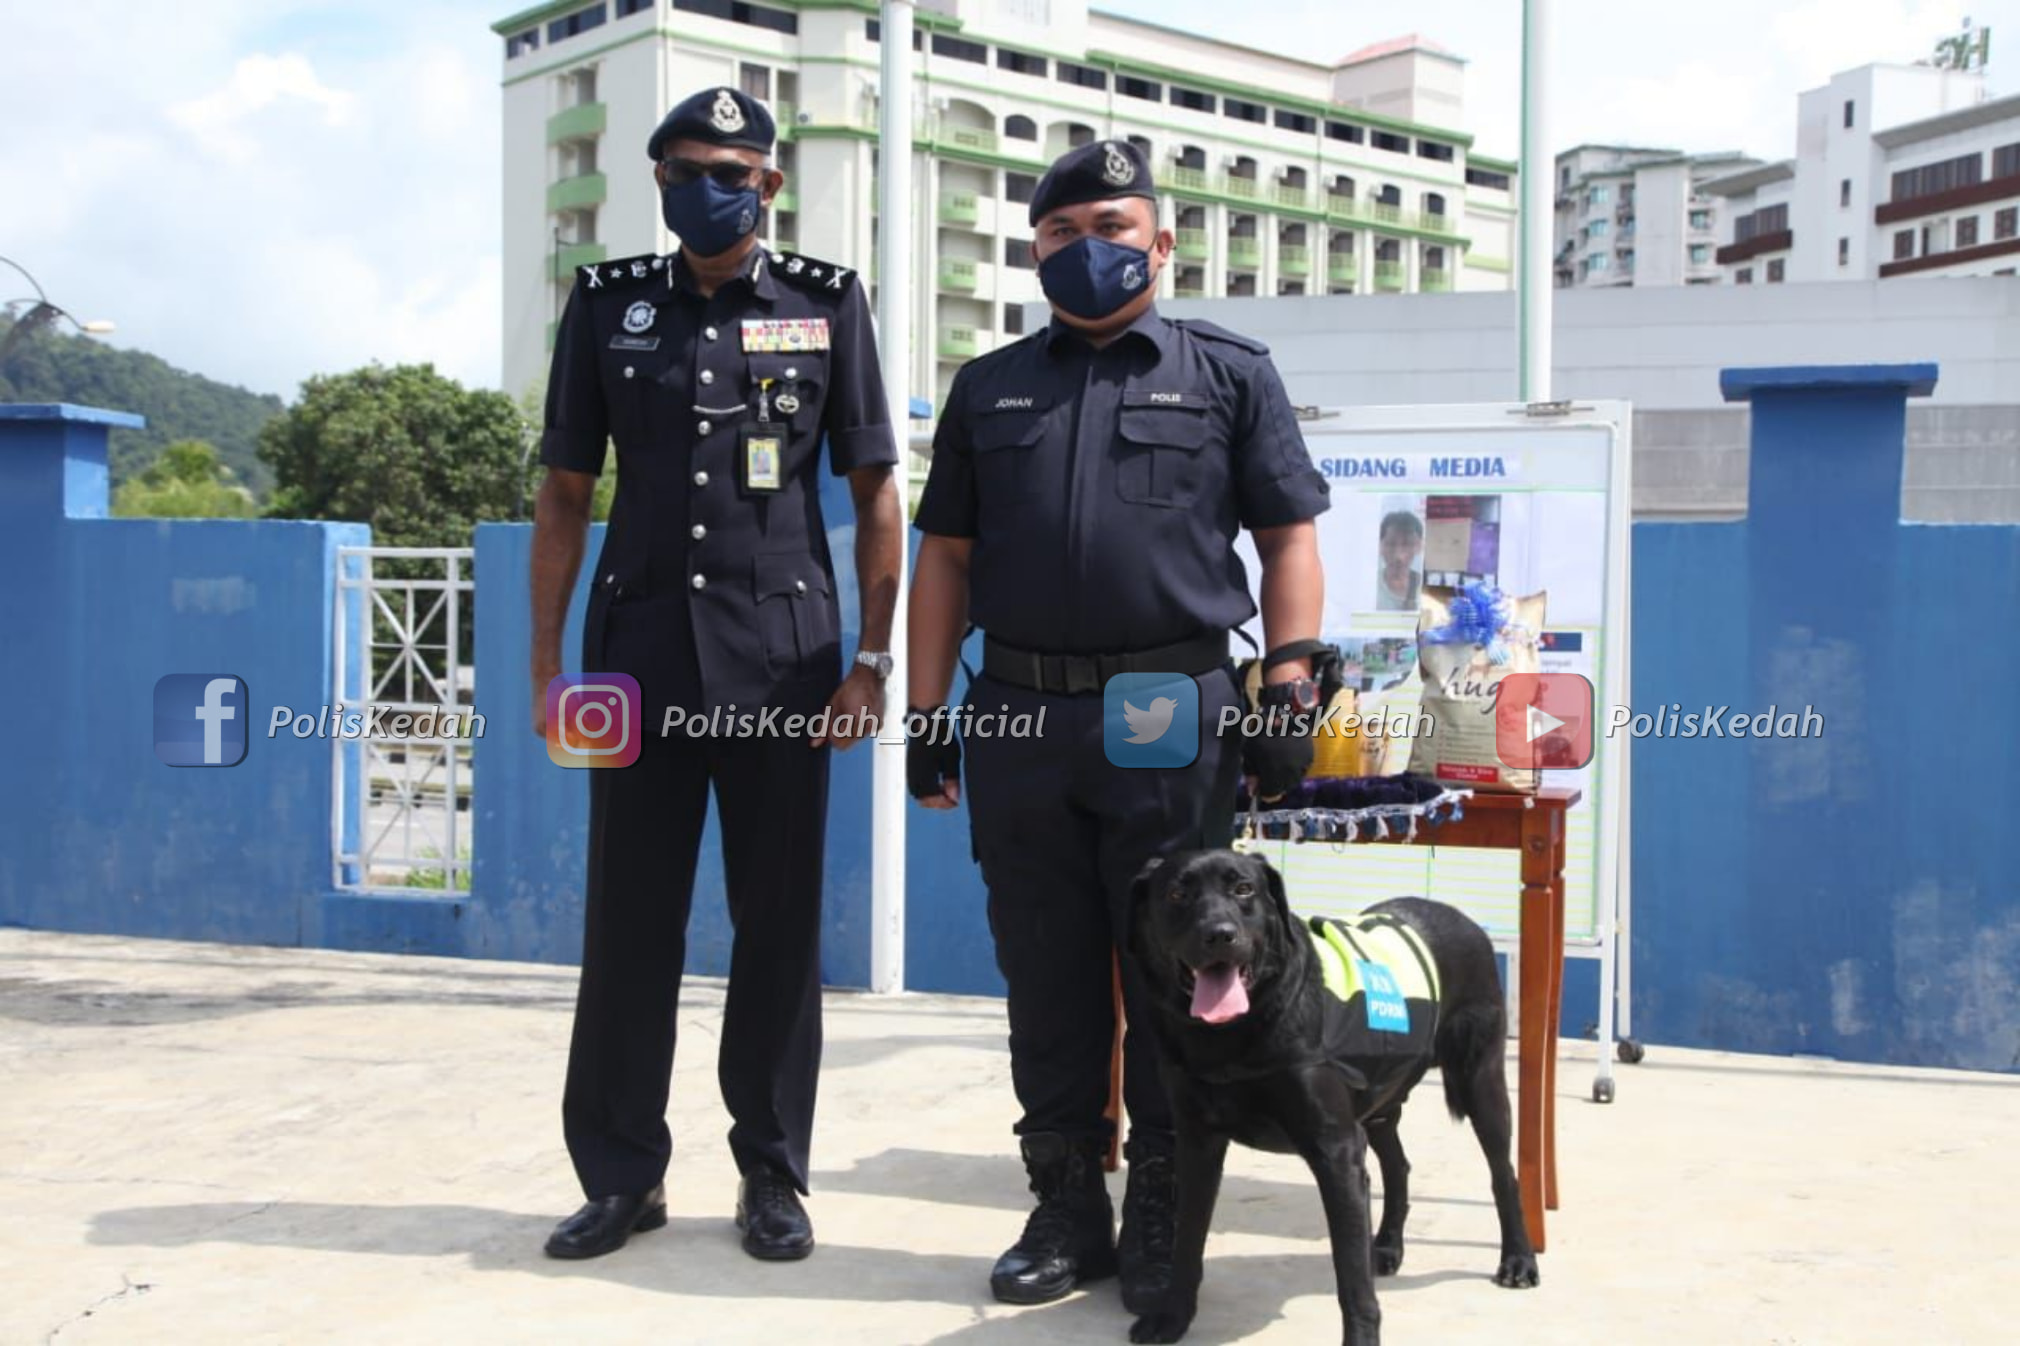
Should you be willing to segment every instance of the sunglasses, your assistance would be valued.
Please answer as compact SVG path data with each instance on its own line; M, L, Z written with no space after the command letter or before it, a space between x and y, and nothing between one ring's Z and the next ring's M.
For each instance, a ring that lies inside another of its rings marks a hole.
M764 170L746 164L730 162L703 163L682 159L666 159L659 163L669 184L680 186L690 185L704 176L711 178L717 186L727 190L732 190L743 187L753 175Z

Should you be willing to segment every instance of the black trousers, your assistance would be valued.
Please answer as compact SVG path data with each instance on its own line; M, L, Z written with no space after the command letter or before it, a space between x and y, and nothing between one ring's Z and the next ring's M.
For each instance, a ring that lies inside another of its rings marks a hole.
M988 891L988 914L1000 970L1007 981L1013 1085L1023 1114L1016 1133L1050 1132L1107 1138L1110 1055L1114 1032L1112 959L1125 940L1131 882L1148 858L1173 850L1227 846L1232 838L1240 756L1240 735L1217 733L1221 708L1240 704L1231 670L1200 675L1200 755L1188 768L1122 768L1109 763L1102 740L1102 695L1052 695L1009 686L984 676L975 680L968 699L978 715L1006 708L1011 717L1045 709L1044 734L1026 738L968 736L964 744L966 793L974 845ZM1124 1101L1134 1136L1167 1143L1173 1127L1145 1012L1131 1009L1144 995L1133 963L1122 960L1126 1019Z
M698 708L700 690L685 602L677 598L614 604L591 625L584 671L629 673L639 680L645 707L641 757L626 769L590 769L589 855L583 959L563 1103L565 1140L585 1194L591 1199L646 1190L663 1180L672 1141L665 1117L676 1038L676 1016L697 857L712 787L720 826L728 908L734 936L718 1062L719 1085L733 1123L727 1139L740 1172L763 1163L788 1174L804 1193L822 1042L819 947L829 752L792 739L659 737L667 704ZM816 709L827 693L807 688Z

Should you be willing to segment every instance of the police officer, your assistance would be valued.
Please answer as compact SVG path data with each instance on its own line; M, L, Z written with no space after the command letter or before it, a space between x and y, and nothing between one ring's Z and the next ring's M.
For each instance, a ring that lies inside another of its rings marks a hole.
M666 1110L691 892L709 795L714 792L734 942L718 1063L732 1155L742 1175L736 1216L746 1252L766 1260L805 1257L814 1239L803 1205L821 1040L819 940L829 745L846 748L873 729L862 714L880 715L903 525L890 470L897 457L863 288L850 268L760 248L754 231L784 177L766 164L775 126L766 108L734 89L710 88L676 105L648 140L666 220L680 251L581 267L557 332L547 403L534 541L532 674L535 730L544 734L548 682L561 671L560 639L607 439L616 443L619 483L585 618L582 670L631 675L642 693L641 754L627 769L589 771L589 849L582 971L563 1104L565 1138L588 1203L556 1228L545 1250L559 1258L597 1257L667 1220L662 1182L671 1149ZM831 471L848 478L855 506L863 646L843 679L837 598L815 476L824 440ZM774 735L694 734L694 727L761 725L769 709ZM793 717L827 708L830 721L792 738Z
M1120 1267L1125 1304L1147 1312L1168 1282L1172 1241L1172 1128L1149 1040L1133 1029L1125 1055L1130 1161L1119 1245L1102 1172L1113 1017L1111 968L1132 877L1151 855L1177 848L1229 844L1245 745L1218 732L1222 708L1239 704L1228 634L1256 613L1233 539L1249 528L1262 563L1262 622L1269 651L1265 706L1308 706L1317 696L1300 642L1315 643L1323 601L1313 519L1329 502L1265 346L1205 322L1162 319L1151 298L1175 239L1159 226L1150 166L1132 144L1102 140L1070 152L1051 167L1029 203L1039 280L1054 314L1048 327L965 365L948 394L916 523L923 532L909 606L914 712L942 721L913 737L907 753L911 792L931 808L958 802L961 746L946 733L944 700L967 619L985 631L982 673L970 690L975 709L1045 716L1040 738L969 737L967 782L973 843L988 890L988 915L1008 993L1013 1082L1023 1115L1016 1127L1037 1204L1020 1240L994 1265L992 1292L1010 1303L1044 1302ZM1193 675L1199 687L1199 755L1190 767L1131 771L1110 762L1103 743L1103 685L1125 671ZM1246 744L1247 768L1270 797L1294 785L1311 763L1311 739L1283 734ZM1125 1003L1140 995L1133 967L1124 961Z

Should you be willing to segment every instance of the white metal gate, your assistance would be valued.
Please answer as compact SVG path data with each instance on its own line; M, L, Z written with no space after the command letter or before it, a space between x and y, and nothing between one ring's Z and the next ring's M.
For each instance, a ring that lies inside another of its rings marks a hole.
M339 889L458 897L468 894L471 853L471 741L468 717L474 706L474 664L470 642L474 566L472 549L347 547L338 549L334 644L337 721L344 729L334 736L332 833L335 883ZM457 711L459 733L416 736L392 733L395 716Z

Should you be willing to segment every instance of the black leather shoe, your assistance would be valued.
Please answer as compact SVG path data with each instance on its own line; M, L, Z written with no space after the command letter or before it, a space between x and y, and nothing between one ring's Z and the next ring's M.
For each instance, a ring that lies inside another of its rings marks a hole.
M546 1256L563 1259L584 1259L600 1256L623 1247L631 1233L657 1229L668 1223L663 1184L641 1194L612 1196L590 1201L556 1227L545 1244Z
M1170 1140L1150 1141L1133 1137L1126 1149L1128 1168L1118 1248L1122 1298L1126 1310L1139 1315L1152 1313L1163 1307L1173 1281L1175 1230L1175 1177L1173 1152Z
M1067 1295L1078 1284L1116 1274L1113 1209L1105 1184L1101 1161L1107 1143L1099 1137L1073 1139L1054 1133L1033 1133L1022 1138L1022 1153L1038 1203L1017 1243L996 1260L989 1279L993 1296L1000 1301L1020 1305L1047 1303Z
M813 1229L791 1178L769 1167L754 1169L743 1177L739 1190L735 1225L743 1232L742 1248L755 1259L780 1261L804 1259L814 1249Z

